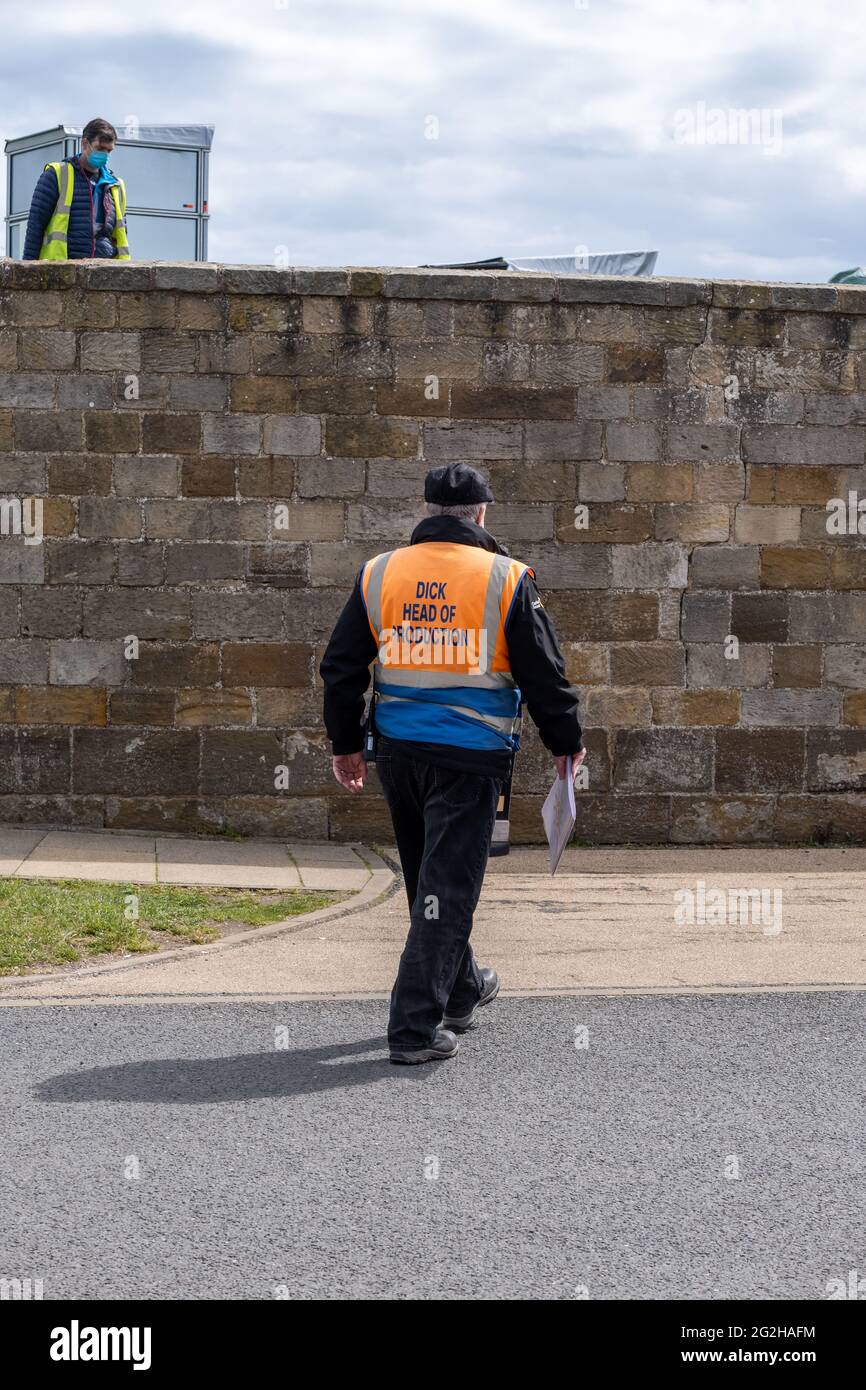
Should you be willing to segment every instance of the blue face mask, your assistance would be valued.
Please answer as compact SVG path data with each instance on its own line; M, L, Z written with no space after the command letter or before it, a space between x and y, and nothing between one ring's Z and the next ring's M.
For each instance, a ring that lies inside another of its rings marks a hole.
M86 157L87 161L91 168L102 170L107 165L108 159L108 153L104 151L96 151L92 150Z

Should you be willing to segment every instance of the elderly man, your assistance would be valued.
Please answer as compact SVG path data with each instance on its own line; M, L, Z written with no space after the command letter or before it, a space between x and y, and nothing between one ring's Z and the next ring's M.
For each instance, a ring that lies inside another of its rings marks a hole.
M366 776L362 719L370 665L375 664L370 722L376 739L376 767L393 823L412 920L391 998L388 1037L391 1062L420 1063L453 1056L458 1048L457 1035L475 1026L479 1008L493 1000L500 986L495 970L478 968L469 939L486 866L500 789L510 775L521 705L524 701L562 778L571 754L575 769L585 759L575 689L569 684L553 626L543 607L529 566L511 558L484 527L486 506L493 496L481 474L461 463L433 469L424 481L428 515L414 530L408 544L364 563L319 668L325 686L324 713L336 779L351 792L361 792Z

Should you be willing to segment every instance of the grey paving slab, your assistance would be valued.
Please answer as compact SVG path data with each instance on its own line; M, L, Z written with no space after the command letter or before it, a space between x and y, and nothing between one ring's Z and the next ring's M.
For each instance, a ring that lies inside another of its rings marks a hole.
M288 848L297 865L304 886L311 889L329 888L347 890L357 890L363 887L369 877L369 870L351 846L338 844L291 842Z
M301 886L301 879L283 844L264 842L217 842L187 839L156 839L156 849L158 881L165 884L182 884L267 889L291 889Z
M17 876L27 878L59 878L156 883L155 850L155 837L122 835L109 832L78 832L54 831L46 834L17 870Z
M20 828L1 827L0 832L0 875L14 875L24 860L34 849L45 836L46 831Z

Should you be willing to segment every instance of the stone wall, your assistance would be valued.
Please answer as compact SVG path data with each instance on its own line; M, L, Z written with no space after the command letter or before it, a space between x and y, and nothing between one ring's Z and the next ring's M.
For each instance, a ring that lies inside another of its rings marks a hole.
M848 288L500 274L129 264L0 264L0 490L8 529L15 530L15 499L42 498L44 539L0 535L0 819L369 839L389 830L375 781L361 799L335 785L320 721L319 657L362 560L409 537L426 468L446 460L467 459L488 471L498 501L488 512L490 529L535 570L581 695L591 761L590 786L579 793L579 835L592 842L863 839L866 826L866 562L856 520L842 535L827 532L827 501L866 494L866 290ZM513 799L514 839L537 840L551 763L528 730Z

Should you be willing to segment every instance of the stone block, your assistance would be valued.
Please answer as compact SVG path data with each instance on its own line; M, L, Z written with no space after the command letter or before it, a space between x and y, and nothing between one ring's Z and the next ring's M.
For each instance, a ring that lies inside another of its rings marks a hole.
M560 636L567 641L592 642L631 641L648 641L658 638L658 597L653 594L629 593L612 593L600 589L581 593L578 600L568 592L547 594L543 600ZM583 549L577 553L583 555L587 552Z
M269 458L243 459L237 460L238 490L241 497L253 498L258 497L278 499L284 501L290 498L294 489L297 467L294 460L286 458ZM315 467L325 467L324 462L316 461Z
M779 727L788 728L839 725L841 717L841 697L838 691L802 689L772 689L768 690L745 690L741 698L741 721L744 727Z
M677 541L687 544L714 542L727 542L730 532L730 512L728 506L722 503L703 503L659 505L655 510L655 538L659 541Z
M165 563L165 578L167 584L200 584L209 582L232 581L240 582L244 574L244 548L241 544L212 542L206 543L181 543L166 546Z
M711 789L713 754L712 735L706 731L654 727L647 729L621 729L616 732L613 777L614 789L626 791L694 791Z
M734 535L736 542L746 544L781 544L798 541L800 533L800 511L798 507L766 506L754 506L743 502L735 508Z
M731 631L731 595L727 592L712 592L706 591L683 594L681 612L681 635L684 642L723 642Z
M221 377L204 375L192 376L179 375L172 378L169 383L171 409L178 411L222 411L226 409L228 392L225 380Z
M669 840L675 843L751 844L769 841L773 836L773 815L776 801L773 796L745 796L720 798L682 795L671 797L671 818Z
M520 458L522 451L522 426L517 423L492 424L469 422L447 422L429 421L424 424L424 455L433 467L441 461L500 459ZM331 426L329 422L328 429L329 438Z
M52 585L109 585L115 574L115 550L113 545L106 541L85 541L78 539L72 539L46 543L44 562L40 555L39 564L45 566L47 582ZM0 550L0 559L5 551Z
M167 496L177 496L178 490L187 498L234 498L236 489L236 459L227 459L211 453L199 459L181 459L181 483Z
M137 372L142 365L140 336L137 332L113 331L92 332L86 331L80 335L80 368L86 372Z
M156 413L142 415L142 449L147 454L185 454L198 453L201 448L202 422L203 417L196 414L167 414Z
M732 726L737 724L739 713L739 698L737 692L732 690L686 690L660 689L651 691L653 723L666 726L705 727Z
M141 540L129 542L120 541L116 547L116 578L119 585L131 585L147 587L159 587L164 581L164 558L166 547L158 543Z
M863 736L859 729L843 729L818 729L808 731L806 737L806 786L814 791L866 791L866 747Z
M587 461L579 465L578 474L578 498L584 502L611 502L623 500L626 495L625 470L622 464ZM629 497L629 501L645 499Z
M687 667L687 683L689 687L746 689L768 685L770 671L770 656L768 647L756 644L752 645L740 644L738 657L728 656L727 644L717 643L689 643L686 649Z
M16 693L16 721L22 725L49 725L99 727L107 723L105 690L69 686L61 687L52 685L20 687Z
M697 461L704 459L725 460L736 460L739 456L739 425L732 424L674 425L668 428L668 446L671 459L679 459Z
M206 689L181 689L177 691L175 722L178 727L230 727L251 725L253 716L252 700L246 690L204 688Z
M688 553L681 545L647 542L640 546L613 546L612 551L612 580L614 588L644 589L684 588L688 581Z
M185 687L206 687L215 685L219 679L219 650L218 645L200 642L179 644L143 641L140 646L138 660L129 663L133 687L146 690L174 689Z
M198 781L199 755L198 735L190 731L131 729L108 728L102 729L76 729L73 734L72 772L74 789L81 794L137 796L144 793L195 794Z
M821 685L821 668L822 648L817 645L786 645L774 647L772 662L772 683L774 688L814 688Z
M325 454L331 457L410 458L417 456L421 429L416 422L398 419L366 417L332 417L326 421L325 438ZM436 454L428 451L428 457L435 458Z
M850 645L828 645L825 651L825 680L827 684L862 691L866 690L866 644Z
M649 692L643 689L590 688L585 695L586 722L604 729L615 730L623 728L649 727L652 721L652 708Z
M271 377L241 376L233 378L230 385L231 401L231 410L235 412L256 412L282 415L294 407L297 401L298 389L296 383L284 377Z
M651 462L661 457L661 441L658 429L650 424L618 423L607 424L606 431L607 456L611 461L632 462Z
M654 348L612 343L607 348L607 380L613 383L660 383L664 376L664 351L659 347Z
M830 582L832 556L825 550L768 546L761 553L761 582L764 587L771 588L815 589L827 587Z
M615 686L666 686L679 687L685 684L685 665L683 649L677 643L649 643L624 646L614 646L611 650L611 684Z
M180 500L149 500L144 502L145 534L149 540L200 540L209 538L211 522L211 503L205 500L184 499Z
M321 423L318 417L298 415L269 415L264 422L263 450L267 455L317 456L321 453L322 434Z
M285 686L308 686L311 679L311 649L307 644L287 643L226 642L222 650L222 680L229 686L241 687L263 685L273 688Z
M782 643L787 642L789 602L785 594L753 594L735 593L731 600L731 615L729 632L744 642Z
M576 513L574 506L562 506L557 508L557 524L556 533L559 540L566 543L627 543L636 544L647 540L652 535L652 513L649 507L640 505L616 503L593 503ZM576 521L584 519L584 510L588 524L577 526Z
M756 547L731 545L715 546L696 546L691 555L690 566L690 580L695 587L719 589L755 588L760 582L760 550Z
M154 271L154 285L159 290L176 290L200 293L214 293L220 288L220 267L216 266L177 262L172 264L157 264Z
M150 639L180 641L188 640L191 635L189 611L189 594L184 591L142 590L126 590L116 593L87 593L84 600L83 621L83 636L88 637L124 637L132 634L141 640Z
M529 421L525 427L525 457L529 460L565 459L584 460L602 459L602 423L590 421L579 421L572 423ZM508 457L508 454L488 453L474 457ZM427 426L425 430L429 429L445 427Z
M582 419L615 421L624 420L628 417L630 408L629 392L627 386L619 385L591 385L578 387L577 396L577 418ZM571 412L560 417L548 414L547 418L569 418L574 415L573 402Z
M15 451L25 452L52 453L63 451L80 451L84 446L83 416L80 411L40 410L35 411L17 410L13 414Z
M101 687L124 684L127 676L129 665L124 655L122 642L118 640L112 641L59 640L51 643L49 651L49 681L52 686Z
M48 679L48 646L44 641L29 638L21 639L0 639L0 683L7 683L12 685L45 684Z
M280 594L260 591L246 592L203 591L192 595L192 620L194 633L198 639L222 641L233 638L265 639L278 642L282 636L282 606ZM204 685L205 681L190 681L189 685ZM238 685L244 682L229 682Z
M262 417L250 414L206 414L202 416L202 445L204 452L219 455L255 455L261 451L262 439Z
M862 429L852 428L813 426L773 426L745 427L743 433L743 456L747 462L784 465L822 465L831 467L862 466L864 459L864 437Z
M541 344L532 348L530 373L533 381L545 386L562 386L577 387L589 383L602 382L604 375L604 353L601 347L582 344L550 345Z
M163 726L171 727L174 722L175 694L173 690L145 690L126 689L111 692L109 707L109 722L114 725Z

